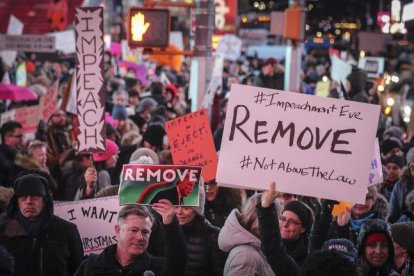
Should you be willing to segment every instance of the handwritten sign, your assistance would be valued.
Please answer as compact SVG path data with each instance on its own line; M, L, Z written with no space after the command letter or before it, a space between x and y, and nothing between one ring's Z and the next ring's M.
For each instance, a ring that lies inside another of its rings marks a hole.
M117 243L117 237L114 228L117 222L117 216L118 212L121 208L118 203L118 196L114 196L108 197L69 202L60 202L54 204L54 214L59 217L75 224L76 224L81 237L82 242L85 255L92 253L99 253L108 246Z
M379 106L287 92L240 85L232 85L220 154L217 176L217 182L224 186L243 186L247 188L266 189L271 181L277 181L279 191L284 192L358 203L365 202L366 189L380 108Z
M209 181L215 179L218 161L211 130L206 109L201 109L201 110L194 112L170 121L166 122L165 126L168 138L169 138L172 156L174 164L203 166L203 177L205 181Z
M90 152L101 152L105 151L105 136L104 119L105 93L103 71L103 53L104 49L103 32L103 8L76 8L75 22L76 38L76 69L77 78L76 82L77 90L77 104L79 128L77 139L79 147L79 152L83 153Z
M374 150L374 154L373 158L371 162L371 168L369 176L369 186L375 185L376 184L383 183L383 173L381 160L378 137L375 139Z
M120 205L127 204L151 204L161 199L167 199L175 205L192 206L198 206L199 202L199 195L200 184L201 168L196 166L162 165L125 164L123 167L119 192L119 199Z
M5 122L13 120L18 121L23 127L23 132L26 133L33 133L36 131L39 120L39 106L37 105L35 106L26 106L13 109L5 112L1 114L0 126L1 124L2 126Z
M57 107L58 96L58 92L59 80L56 80L55 82L45 95L41 97L39 105L40 108L39 113L40 118L41 118L45 121L47 121L52 114L56 111Z

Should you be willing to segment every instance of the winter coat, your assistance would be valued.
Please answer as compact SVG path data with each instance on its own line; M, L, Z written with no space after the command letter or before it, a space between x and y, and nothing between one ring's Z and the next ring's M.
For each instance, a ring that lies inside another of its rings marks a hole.
M381 219L369 219L362 225L358 235L357 244L358 258L359 272L361 276L369 276L373 275L378 276L395 276L400 275L392 269L394 262L394 250L391 229L389 224L385 221ZM370 265L365 258L364 247L364 243L368 235L375 232L380 232L385 234L388 240L388 261L381 267L375 268Z
M289 276L297 275L299 269L297 264L293 257L288 254L281 236L275 206L273 204L267 208L262 208L260 204L256 207L259 223L259 230L261 243L261 247L265 255L275 274ZM303 260L307 254L307 245L303 251Z
M90 198L94 198L98 192L104 188L111 186L111 178L107 170L101 170L97 172L97 181L95 184L94 189L94 193L90 196L88 196L88 197L84 195L84 190L86 187L86 182L84 177L81 178L81 185L77 191L75 196L75 200L81 200Z
M53 204L51 196L48 194L45 200L45 205L44 210L46 218L46 223L41 226L38 236L32 236L25 228L18 218L18 205L16 195L11 200L9 206L7 219L0 224L0 245L4 246L13 255L15 262L15 275L28 276L26 275L39 276L61 276L73 275L83 258L83 249L81 239L78 231L76 225L53 215Z
M8 187L12 187L14 182L17 177L17 176L23 169L23 168L15 164L15 160L17 152L18 151L4 144L0 144L0 186Z
M256 76L253 82L254 86L259 87L274 89L280 90L284 90L284 74L276 73L272 76L264 75L261 71L260 74Z
M219 276L223 275L223 271L227 256L228 255L218 248L218 242L219 228L213 226L203 217L197 215L190 223L182 226L187 246L187 267L185 275L188 276Z
M105 275L143 275L144 271L153 272L155 276L179 276L184 275L186 264L186 247L182 231L180 229L177 218L169 225L163 225L165 236L166 258L151 256L147 251L135 258L133 262L125 267L122 267L118 262L115 257L117 245L110 245L92 262L88 265L88 260L84 260L74 275L75 276L84 276L87 266L91 267L90 271L94 276Z
M219 248L224 251L229 253L224 269L223 275L230 276L273 276L275 275L263 252L261 250L261 243L258 237L253 234L240 225L238 217L241 213L235 208L230 214L220 232L218 239Z
M223 226L225 221L232 210L236 208L239 209L241 205L242 200L240 195L240 191L238 189L234 189L222 187L219 187L218 193L215 199L211 201L206 200L204 214L207 220L213 224L214 226L221 227Z
M391 223L395 223L407 209L407 207L405 204L405 197L410 191L414 189L414 177L411 176L409 169L405 169L401 178L394 186L390 198L390 213L389 220Z

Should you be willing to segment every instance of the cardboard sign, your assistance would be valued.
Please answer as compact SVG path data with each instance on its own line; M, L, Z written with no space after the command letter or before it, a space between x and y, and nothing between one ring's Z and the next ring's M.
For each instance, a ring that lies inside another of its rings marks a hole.
M214 59L214 64L212 76L203 99L202 103L202 107L207 109L209 110L213 103L214 97L218 90L221 89L222 83L222 77L224 58L222 54L218 53L216 53L216 55Z
M44 52L48 53L55 52L55 37L46 36L42 35L2 35L0 38L3 41L0 49L12 50L26 52Z
M12 15L11 14L9 21L8 29L7 30L7 34L12 35L19 35L23 33L24 24L16 17ZM10 66L11 67L16 58L17 54L17 50L13 50L11 51L2 51L1 54L3 62Z
M161 199L169 199L174 205L189 206L198 206L199 202L199 196L198 196L200 185L199 185L202 167L193 166L163 165L125 164L123 167L119 192L119 199L120 205L127 204L142 204L146 205L154 203Z
M76 8L75 22L76 38L76 67L77 81L76 79L78 126L79 130L77 138L80 153L84 153L105 152L105 122L104 118L105 96L103 61L104 48L103 33L103 8L99 7L95 8L89 7L87 8Z
M40 118L46 122L49 118L57 109L58 96L58 92L59 80L56 80L54 84L50 88L45 95L41 97L39 105L40 109L39 110L39 114Z
M107 197L84 200L79 201L54 203L54 214L59 217L77 225L78 230L81 238L85 255L89 255L91 253L99 253L108 246L118 242L114 227L117 223L117 218L118 212L121 208L118 203L118 196L113 196L111 197Z
M74 30L66 30L68 31L55 32L46 34L49 36L55 37L55 48L60 51L64 54L72 54L76 52L76 47L75 34Z
M267 189L270 182L277 181L279 191L342 201L349 201L358 203L365 202L366 189L380 108L380 106L313 96L282 91L239 85L232 85L223 135L216 181L223 186L242 186L255 189Z
M378 184L383 183L383 173L381 160L379 144L378 138L376 138L375 141L374 150L374 154L373 158L371 162L371 168L369 176L369 186L375 185Z
M352 65L342 60L339 57L332 55L331 56L332 65L331 70L331 78L339 84L342 82L345 85L347 81L347 77L352 71Z
M206 108L198 111L185 115L165 123L165 128L169 139L172 156L174 164L187 165L194 165L203 167L203 177L205 181L209 181L215 179L217 167L217 156L212 135L211 129L208 118L208 114Z

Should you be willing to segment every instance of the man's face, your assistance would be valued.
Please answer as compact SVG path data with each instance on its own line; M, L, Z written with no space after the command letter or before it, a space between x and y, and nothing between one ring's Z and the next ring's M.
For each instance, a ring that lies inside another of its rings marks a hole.
M376 267L380 267L386 263L388 258L389 253L389 249L388 242L384 241L376 241L370 243L366 245L365 250L365 257L367 261L371 266Z
M45 204L44 199L42 196L33 196L30 195L26 196L22 196L18 197L18 206L20 211L23 216L30 220L35 220L40 214L44 208Z
M46 147L36 147L32 152L32 157L41 167L45 167L46 166L47 156L46 151Z
M386 165L387 171L388 173L386 178L386 182L392 183L396 182L399 178L401 174L401 168L394 163L389 163Z
M13 148L18 148L22 146L23 142L23 130L20 128L15 128L13 132L5 136L5 144Z
M189 181L188 179L184 179L178 183L177 186L177 187L179 191L181 196L185 197L189 196L189 195L192 191L194 187L195 183L194 181Z
M131 257L135 257L140 255L144 253L147 248L151 232L152 225L151 221L149 217L144 218L144 217L133 214L126 217L122 223L115 225L115 230L118 237L118 246L117 250L120 250L126 253Z

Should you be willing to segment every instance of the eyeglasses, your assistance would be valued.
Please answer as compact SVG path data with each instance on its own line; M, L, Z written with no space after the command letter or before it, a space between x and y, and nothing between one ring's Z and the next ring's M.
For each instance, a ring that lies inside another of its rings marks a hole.
M292 224L295 225L300 225L303 223L295 221L291 219L287 219L287 218L282 216L282 217L279 218L280 225L281 224L286 224L288 226Z

